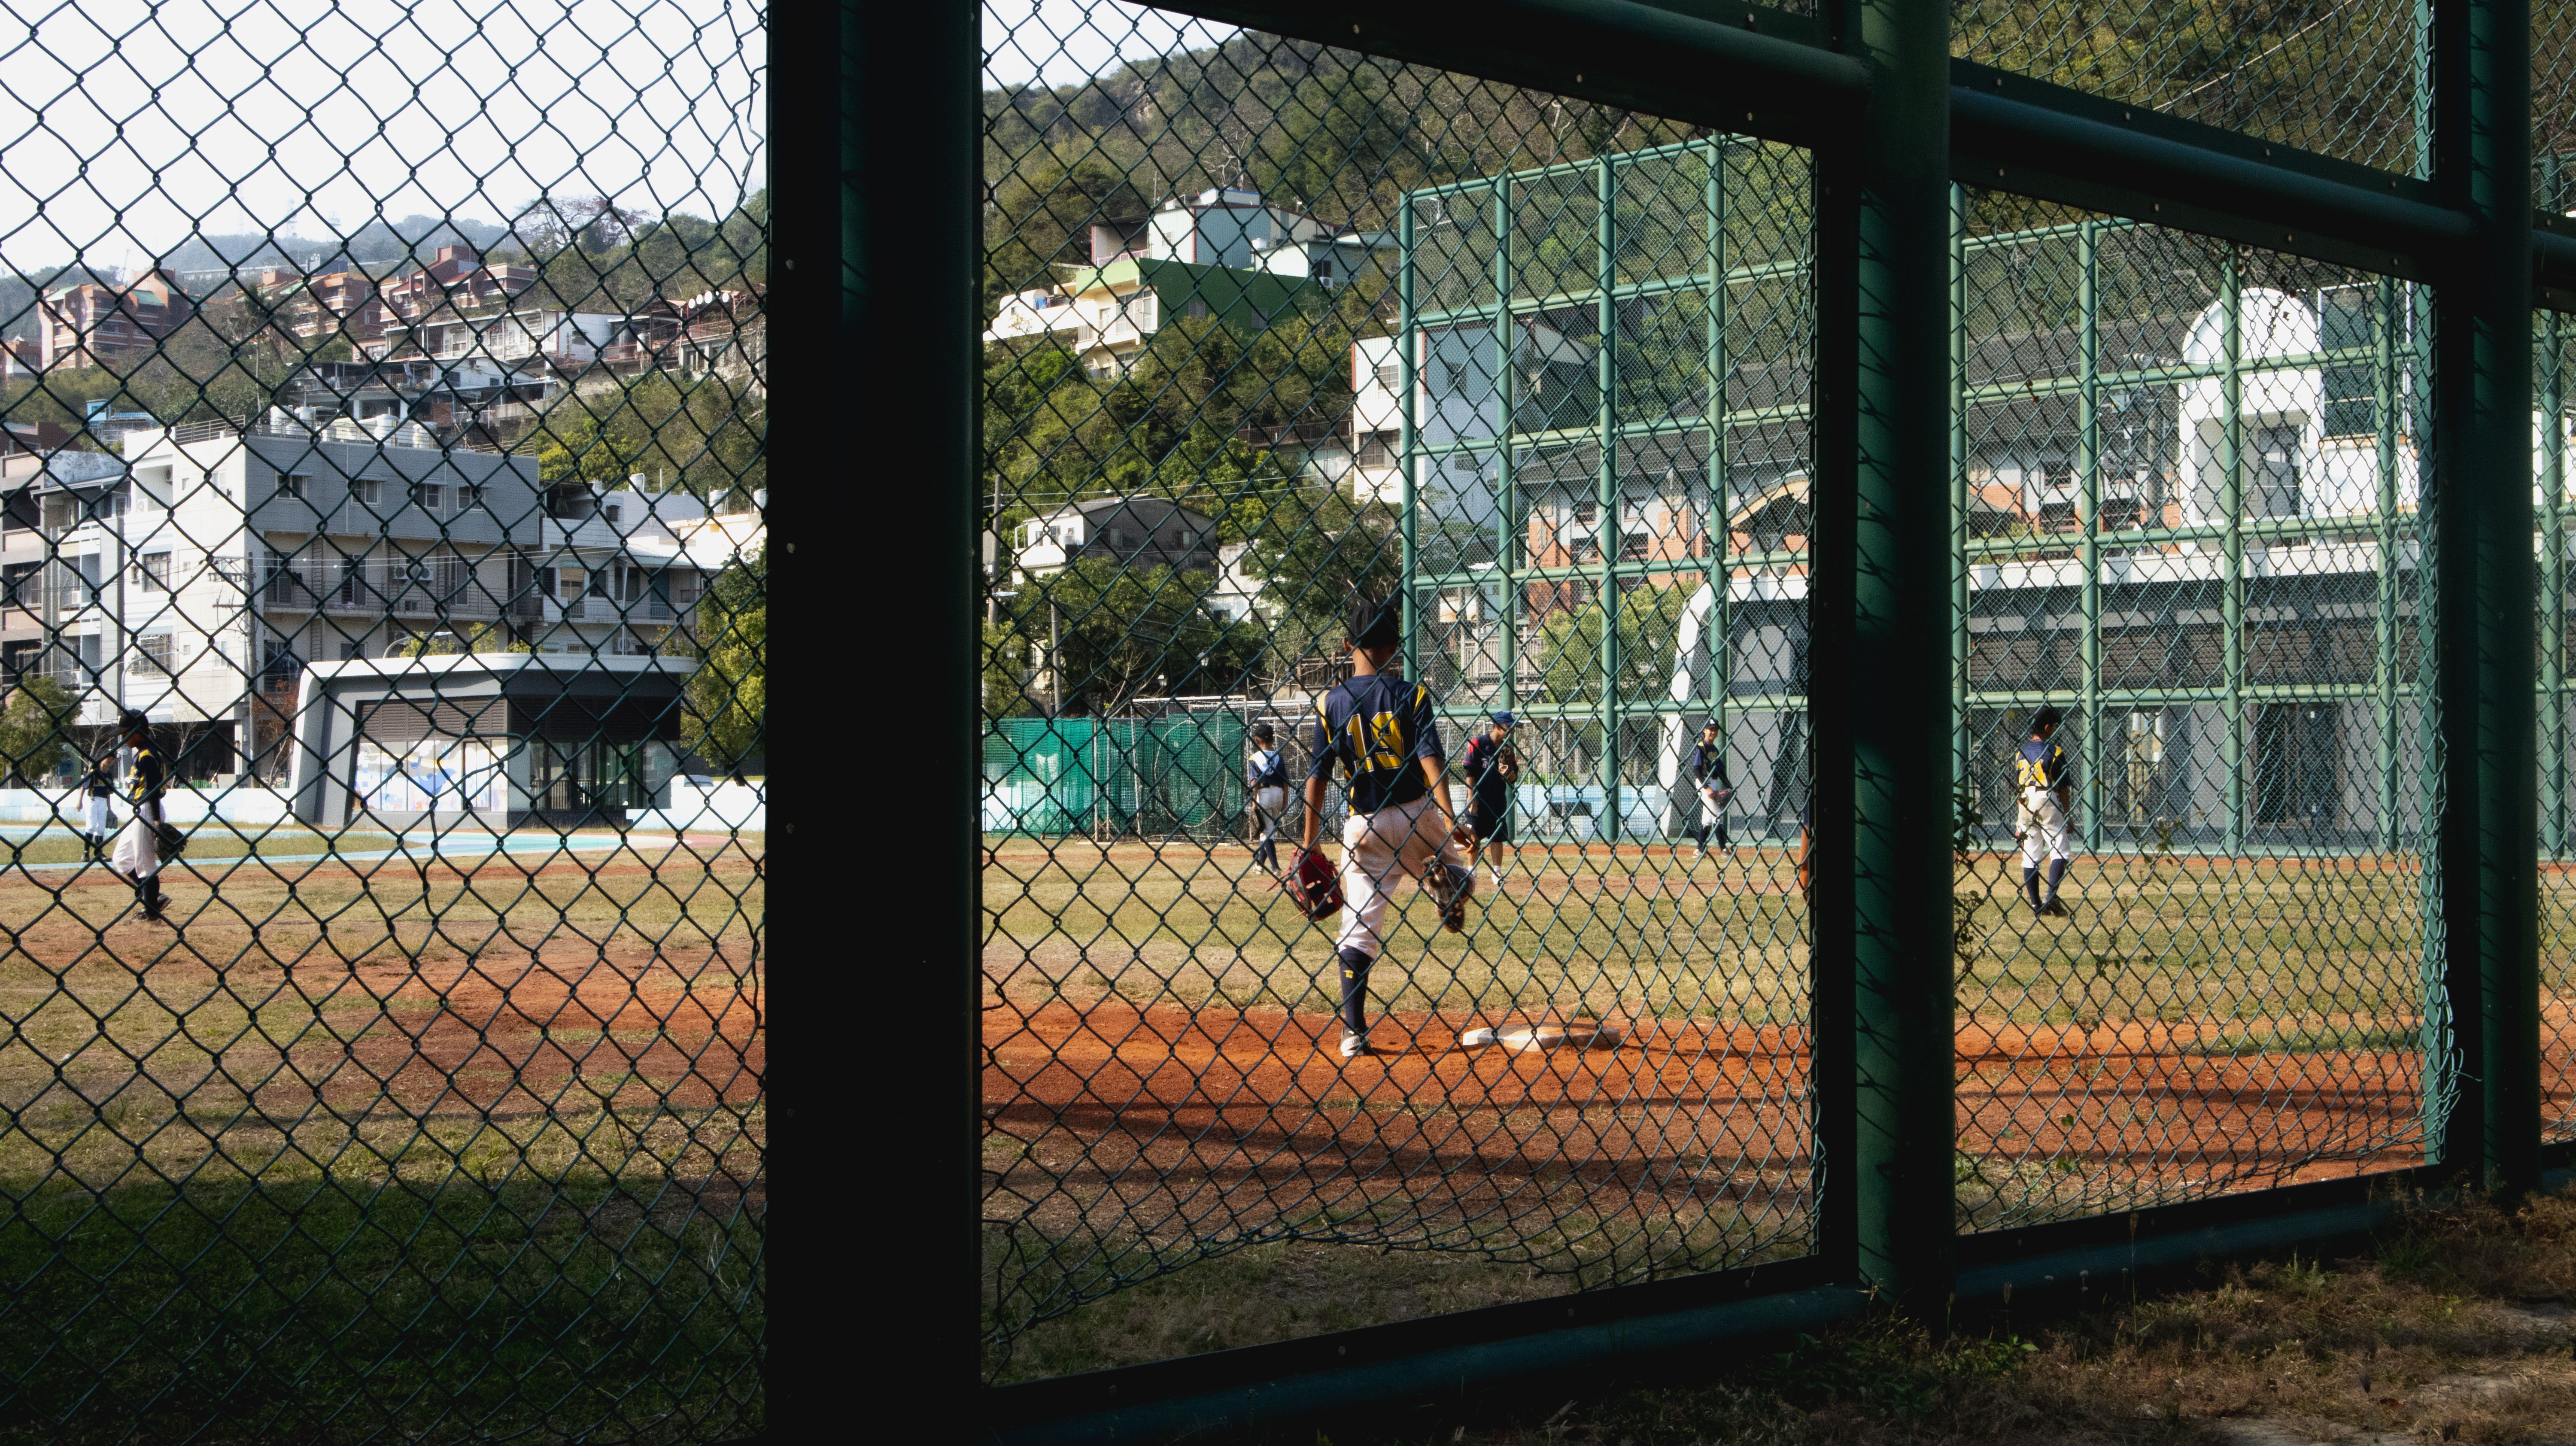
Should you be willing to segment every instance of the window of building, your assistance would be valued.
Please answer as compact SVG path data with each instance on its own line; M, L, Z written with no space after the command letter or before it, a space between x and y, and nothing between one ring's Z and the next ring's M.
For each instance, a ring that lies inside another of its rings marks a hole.
M1193 296L1186 305L1184 314L1193 319L1205 319L1210 312L1205 298Z
M141 672L166 676L172 672L172 636L165 633L145 635L138 639L137 663Z
M622 517L622 505L611 502L604 507L604 515L606 522L613 526L621 523Z
M1401 386L1401 365L1399 361L1390 359L1379 363L1375 369L1375 377L1377 386L1384 390L1392 392Z
M169 588L171 554L166 551L141 554L135 568L135 582L144 592L166 592Z
M279 495L302 500L307 494L308 475L297 473L280 473L277 478Z
M580 599L587 585L588 575L586 570L578 567L566 567L558 569L559 583L557 595L561 600L570 601Z
M381 506L383 501L383 483L380 479L361 478L352 483L352 495L358 501L371 507Z
M2327 437L2374 436L2379 428L2378 368L2368 358L2376 351L2375 318L2378 313L2374 287L2322 288L2317 294L2321 347L2328 352L2343 354L2342 362L2322 368L2322 434Z
M424 510L435 513L444 509L446 488L441 484L433 483L415 483L411 488L413 502Z

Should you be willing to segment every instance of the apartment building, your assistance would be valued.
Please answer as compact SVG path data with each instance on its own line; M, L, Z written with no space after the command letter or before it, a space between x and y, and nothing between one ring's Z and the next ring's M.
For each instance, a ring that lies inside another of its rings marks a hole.
M508 309L540 280L538 270L528 265L487 263L471 245L448 245L437 248L429 264L383 281L381 292L391 320L410 325L441 311L471 315Z
M1209 571L1218 564L1218 537L1215 519L1162 497L1140 495L1094 499L1070 504L1025 521L1019 527L1015 579L1053 574L1084 558L1111 559L1130 567L1168 567L1178 571Z
M1060 282L1007 297L983 339L988 343L1049 337L1073 351L1092 375L1104 378L1122 373L1158 332L1180 319L1213 317L1256 330L1294 309L1296 296L1307 285L1327 285L1357 264L1341 253L1365 254L1380 242L1367 236L1340 237L1314 218L1264 202L1256 191L1213 188L1188 201L1177 198L1142 219L1095 223L1090 236L1091 261Z
M330 340L345 338L355 347L378 338L391 315L377 278L360 269L349 269L310 277L278 267L263 270L250 288L273 331L303 352Z
M364 426L345 418L319 430L290 421L187 425L128 438L124 455L58 451L0 499L0 668L46 671L82 694L81 721L101 724L130 706L209 744L198 749L206 772L283 769L277 749L304 665L439 650L511 648L587 657L648 655L704 591L698 557L672 529L705 519L695 500L588 483L541 487L533 458L440 444L419 424Z
M147 358L154 348L194 314L195 303L170 274L156 268L120 285L93 282L63 287L38 297L40 362L42 369L132 366Z

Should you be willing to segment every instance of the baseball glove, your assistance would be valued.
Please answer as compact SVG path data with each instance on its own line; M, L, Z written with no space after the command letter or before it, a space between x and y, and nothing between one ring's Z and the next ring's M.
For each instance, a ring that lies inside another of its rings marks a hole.
M164 822L156 826L157 845L160 856L165 859L175 859L183 853L187 842L187 835L173 825Z
M1319 920L1327 918L1343 909L1345 903L1335 867L1319 851L1305 851L1299 858L1291 888L1292 896L1303 913L1311 919Z

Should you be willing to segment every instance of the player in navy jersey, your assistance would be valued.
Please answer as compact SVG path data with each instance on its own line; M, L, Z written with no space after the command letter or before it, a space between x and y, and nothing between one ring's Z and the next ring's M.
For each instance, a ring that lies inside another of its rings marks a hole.
M2033 716L2030 737L2021 744L2011 762L2018 799L2016 833L2024 859L2024 891L2035 916L2067 914L2058 894L2071 859L2071 772L2067 751L2052 739L2063 717L2055 706L2044 706ZM2042 894L2039 870L2043 854L2047 857L2046 891Z
M162 912L168 900L157 882L161 864L160 827L166 822L163 795L168 781L166 765L152 744L147 717L139 711L129 709L122 712L119 725L132 757L128 778L133 814L125 830L119 835L110 867L133 884L145 920L167 922Z
M1366 1013L1368 972L1382 950L1381 927L1391 889L1398 877L1417 876L1440 903L1443 927L1460 933L1475 878L1458 851L1474 837L1453 814L1444 758L1429 690L1389 671L1401 638L1401 600L1360 597L1352 605L1345 637L1354 675L1325 696L1314 725L1299 860L1315 849L1331 778L1339 766L1348 806L1339 876L1345 902L1336 943L1341 986L1344 1058L1370 1054Z
M1486 856L1489 881L1499 888L1507 852L1513 843L1511 820L1511 789L1521 770L1509 740L1517 719L1509 710L1491 713L1488 728L1470 739L1461 765L1469 786L1471 827L1478 847Z
M1260 723L1251 730L1252 747L1246 762L1246 786L1253 809L1256 838L1253 854L1255 865L1275 874L1277 870L1276 840L1287 809L1288 768L1284 757L1275 745L1275 732L1269 723Z

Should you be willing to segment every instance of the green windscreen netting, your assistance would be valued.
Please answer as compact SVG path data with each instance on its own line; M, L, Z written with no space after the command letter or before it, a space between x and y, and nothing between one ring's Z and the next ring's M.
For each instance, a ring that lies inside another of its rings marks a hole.
M0 55L0 1059L0 1433L13 1440L728 1440L758 1427L764 1320L763 894L768 225L765 15L721 0L626 5L12 7Z

